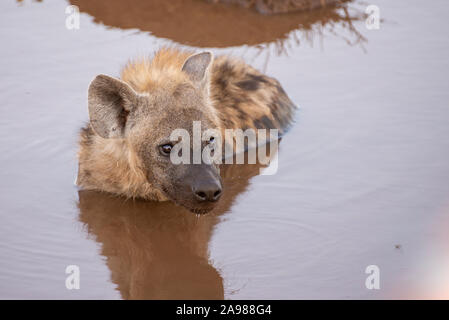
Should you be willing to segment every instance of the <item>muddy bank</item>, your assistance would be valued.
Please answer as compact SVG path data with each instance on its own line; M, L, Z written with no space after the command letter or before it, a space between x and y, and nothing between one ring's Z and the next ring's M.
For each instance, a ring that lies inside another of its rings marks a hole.
M363 16L359 11L347 10L347 6L352 4L347 2L337 6L329 6L306 12L296 12L273 15L262 15L255 11L246 9L234 4L212 3L196 0L174 0L170 1L160 0L133 0L127 1L113 0L105 1L71 0L70 3L78 6L80 11L93 16L95 22L124 29L136 28L142 31L148 31L154 36L170 39L181 44L200 47L227 47L231 46L264 44L272 42L277 42L287 39L290 32L298 29L310 32L315 24L331 26L338 23L343 23L354 32L353 22L361 19Z

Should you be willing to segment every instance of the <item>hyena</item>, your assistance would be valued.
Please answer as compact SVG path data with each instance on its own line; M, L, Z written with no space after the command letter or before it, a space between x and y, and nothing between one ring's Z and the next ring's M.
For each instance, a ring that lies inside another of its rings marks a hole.
M217 163L185 164L172 164L169 156L174 144L169 138L174 129L184 128L192 137L192 121L201 121L201 130L216 129L280 129L281 134L291 122L295 107L277 80L267 76L241 61L227 56L220 56L214 59L211 52L194 53L171 48L164 48L157 52L152 59L140 59L129 62L122 70L120 79L102 75L96 76L89 86L88 95L89 124L81 130L78 155L79 163L77 185L84 189L98 190L128 197L159 201L170 200L196 213L205 213L212 210L223 191ZM201 149L212 143L212 141L202 141Z

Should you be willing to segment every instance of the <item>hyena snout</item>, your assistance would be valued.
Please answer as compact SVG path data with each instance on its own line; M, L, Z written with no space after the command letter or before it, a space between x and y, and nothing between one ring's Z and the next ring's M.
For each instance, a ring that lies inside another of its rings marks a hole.
M192 191L196 199L201 202L207 202L205 201L213 202L217 201L221 196L222 192L222 188L221 183L217 180L203 181L202 179L200 182L196 183L192 186Z
M200 166L192 170L191 175L186 179L186 183L190 186L191 191L193 194L193 198L198 202L202 203L213 202L218 201L222 194L222 185L220 176L215 168L211 166L201 166Z

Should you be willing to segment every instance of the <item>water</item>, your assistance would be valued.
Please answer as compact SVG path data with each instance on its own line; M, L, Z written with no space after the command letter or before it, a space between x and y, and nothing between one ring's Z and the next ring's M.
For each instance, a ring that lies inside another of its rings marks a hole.
M1 59L0 180L0 298L78 299L165 298L215 298L238 299L280 298L449 298L449 261L447 232L449 225L449 74L448 7L446 1L377 1L383 21L380 30L367 30L364 21L356 18L349 25L335 9L266 19L234 8L225 8L223 17L195 1L181 10L192 19L175 29L176 7L161 10L153 24L141 24L139 1L135 1L123 21L114 20L124 10L112 3L107 17L102 8L91 9L81 1L74 1L82 10L79 30L66 30L65 1L2 2L0 14ZM130 57L150 54L161 46L181 43L241 57L253 65L278 79L293 101L301 107L296 124L280 143L279 170L275 175L258 175L258 166L231 167L225 180L225 196L216 214L200 218L168 203L127 202L104 194L80 191L74 186L78 130L87 120L86 90L90 80L99 72L115 76ZM66 290L66 266L77 265L80 269L80 290ZM380 290L367 290L365 268L376 264L380 270ZM367 4L361 2L350 3L350 17L359 17ZM174 17L161 14L170 9Z

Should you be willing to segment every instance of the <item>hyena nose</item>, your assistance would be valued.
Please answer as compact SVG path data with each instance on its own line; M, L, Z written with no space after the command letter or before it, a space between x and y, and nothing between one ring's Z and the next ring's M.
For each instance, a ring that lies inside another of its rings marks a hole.
M214 181L214 182L203 183L197 186L193 191L195 195L196 199L202 202L208 201L212 202L217 201L220 197L222 193L222 189L219 183L218 183Z

